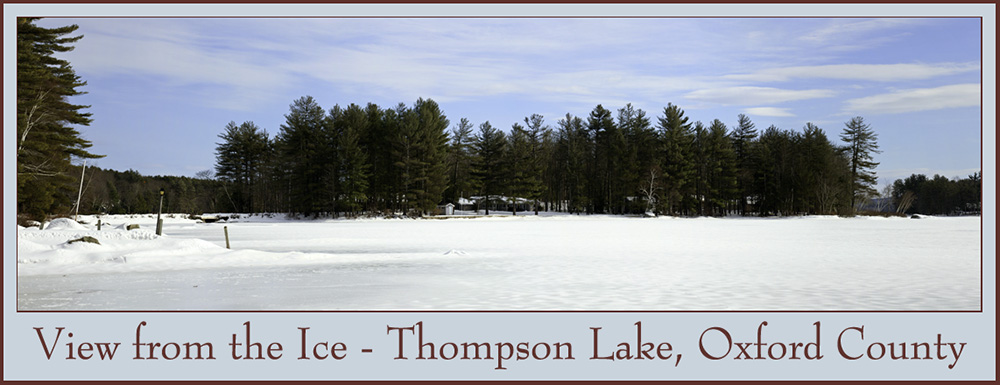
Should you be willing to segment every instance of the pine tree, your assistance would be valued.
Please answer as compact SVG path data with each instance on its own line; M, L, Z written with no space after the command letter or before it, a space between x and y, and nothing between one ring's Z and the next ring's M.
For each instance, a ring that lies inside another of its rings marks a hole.
M592 211L587 192L590 181L587 177L587 166L593 156L593 144L582 119L567 113L565 117L558 122L559 129L557 133L555 154L553 158L554 165L553 169L559 174L558 183L559 188L558 200L565 210L572 213L579 213L585 211Z
M847 152L850 163L851 172L850 185L851 209L853 214L857 209L858 203L863 202L866 197L876 193L875 187L877 179L874 169L880 163L874 161L872 155L881 152L877 143L878 136L864 121L862 117L858 116L845 123L845 128L841 134L840 139L847 143Z
M71 157L91 159L104 157L86 151L92 145L90 141L84 140L74 126L88 126L92 121L90 113L82 112L90 106L70 104L69 97L83 94L78 88L87 85L75 72L68 61L56 58L55 54L70 51L74 48L71 44L80 40L83 36L63 37L79 29L76 25L54 28L44 28L33 24L39 18L17 18L17 135L16 140L18 212L38 217L66 208L74 195L72 183L75 176L68 175Z
M834 144L830 142L824 131L812 123L807 123L804 128L800 152L802 153L804 171L801 175L802 191L802 197L808 202L805 206L805 210L813 214L833 214L837 212L837 208L842 205L846 196L843 186L847 176L846 169L842 164L843 157Z
M694 165L692 161L692 146L693 138L692 125L679 107L669 103L664 110L664 116L659 118L660 135L662 143L664 200L666 212L671 215L676 215L687 211L693 207L693 192L694 186L692 182L694 171Z
M363 146L368 149L368 160L370 176L368 192L368 210L375 211L384 210L390 213L397 209L397 188L399 180L393 157L393 142L395 122L394 110L390 109L384 110L372 102L365 107L369 128L362 136Z
M390 135L387 139L391 142L391 156L393 173L396 178L392 183L396 185L394 191L399 208L408 214L415 214L418 210L417 190L419 186L417 183L422 165L419 158L419 122L417 114L403 103L399 103L392 113L385 116L391 120L388 127Z
M589 135L594 140L594 155L590 169L590 199L594 207L594 212L616 212L623 202L624 198L620 191L621 184L617 182L621 175L616 157L623 151L624 143L624 137L614 122L611 112L601 105L597 105L588 117L587 124Z
M515 123L512 127L507 143L505 167L508 183L508 191L515 216L517 209L517 199L526 199L534 201L541 195L541 177L535 153L536 144L532 138L532 134L522 125Z
M216 176L225 183L231 183L235 186L231 193L236 206L235 210L239 212L255 212L261 204L254 199L258 188L258 181L262 178L263 170L269 157L270 146L267 132L257 126L252 122L248 121L237 126L235 122L230 122L225 128L224 133L218 136L224 141L216 145Z
M801 191L796 191L798 176L796 168L797 147L801 141L801 137L799 133L786 130L782 130L771 124L761 135L755 148L758 161L756 169L756 192L759 215L788 215L797 213L794 203L797 195L801 195Z
M474 146L476 153L474 173L480 184L479 189L484 198L486 216L489 215L489 209L496 196L504 193L504 154L506 143L506 135L487 121L479 125L479 132L475 138Z
M473 156L472 149L473 139L472 132L473 126L467 118L462 118L457 126L452 130L451 141L448 148L449 185L445 192L446 200L457 205L459 199L470 197L475 183L472 173L472 166Z
M525 119L528 141L530 146L528 166L528 172L531 177L526 180L525 193L525 198L533 201L533 208L537 216L539 209L539 199L546 193L545 176L547 172L546 167L548 163L548 151L546 148L547 143L550 142L551 130L548 126L544 125L544 116L537 114L533 114Z
M282 168L286 176L288 207L290 212L308 215L316 215L329 210L328 191L328 180L331 162L329 150L332 146L326 133L326 111L310 96L305 96L293 102L290 106L290 112L285 115L286 123L282 125L276 139Z
M736 159L736 165L737 169L736 173L737 205L741 215L747 215L748 206L748 199L750 198L753 181L754 169L755 163L753 157L752 147L757 136L757 132L753 123L745 114L739 114L737 126L733 130L731 137L733 149Z
M736 193L736 158L727 131L727 127L722 121L715 119L708 128L704 142L704 146L707 153L707 192L706 201L709 205L710 215L726 215L726 205Z
M447 167L446 163L448 139L446 130L450 123L436 102L431 99L418 99L414 106L418 121L418 144L420 167L416 180L418 187L416 196L417 200L417 207L425 214L430 212L441 202L444 191L448 183Z
M369 170L368 157L360 139L368 129L368 114L359 106L353 103L343 110L337 108L331 109L329 117L332 121L335 136L334 141L336 152L337 181L336 179L337 207L346 210L352 218L361 210L367 197Z
M652 128L650 120L642 109L636 109L630 103L618 110L617 125L621 131L624 139L624 149L618 157L621 167L621 173L620 182L623 193L630 197L648 197L651 190L649 189L650 171L654 168L659 168L659 163L656 133ZM647 205L640 202L636 199L632 199L632 203L625 212L641 213L649 211ZM658 176L651 179L656 180Z

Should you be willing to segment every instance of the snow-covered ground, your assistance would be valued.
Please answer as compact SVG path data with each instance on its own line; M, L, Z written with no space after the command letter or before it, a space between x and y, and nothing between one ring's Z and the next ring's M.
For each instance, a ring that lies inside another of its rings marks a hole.
M104 216L102 230L96 231L97 217L80 216L81 224L67 220L55 220L44 229L18 228L17 281L18 310L733 310L978 310L980 306L980 221L979 217L871 218L806 217L794 218L639 218L570 215L432 219L287 220L280 216L243 218L225 223L198 223L178 215L165 217L164 236L156 236L154 216ZM95 237L101 244L65 242L84 236ZM232 249L226 250L223 226L228 227ZM140 224L139 230L125 230L126 224Z

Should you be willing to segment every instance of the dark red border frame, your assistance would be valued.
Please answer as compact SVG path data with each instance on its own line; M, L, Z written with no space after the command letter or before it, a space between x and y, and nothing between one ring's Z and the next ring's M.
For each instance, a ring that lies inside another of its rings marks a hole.
M421 311L365 311L361 310L343 311L152 311L156 313L329 313L527 313L721 313L983 313L983 291L985 275L983 269L984 222L981 216L980 221L981 238L980 243L980 309L976 311L873 311L860 310L816 311L779 310L765 311L645 311L628 310L614 311ZM440 0L432 1L402 0L340 1L306 0L297 0L288 4L463 4L459 1ZM874 2L861 0L838 0L807 3L777 0L756 2L747 0L704 0L697 3L704 4L874 4ZM126 1L109 0L90 2L75 0L3 0L2 3L23 4L117 4L130 3ZM947 3L941 1L923 0L908 1L902 0L884 0L877 3L887 4L996 4L996 0L964 0ZM78 313L146 313L150 311L64 311L60 312L40 311L25 311L17 310L15 297L15 313L43 313L47 314ZM981 125L980 142L981 149L980 164L981 169L985 157L982 151L984 144L983 120L985 112L983 104L983 71L981 65L980 76L981 91L980 114ZM217 0L212 3L247 4L276 4L267 0ZM608 4L608 1L583 0L574 1L560 0L548 0L543 3L588 4ZM686 3L679 1L631 0L620 4L681 4ZM242 383L246 381L220 380L222 381L156 381L164 384L197 383ZM552 380L554 381L474 381L479 382L514 383L574 383L583 381ZM492 0L470 4L535 4L536 2L525 0L514 0L500 1ZM165 1L161 0L143 4L205 4L195 0L181 0ZM402 381L339 381L337 382L378 384L397 383ZM44 384L64 383L66 381L31 381L31 383ZM588 383L603 384L617 383L622 381L587 381ZM736 381L696 381L709 384L730 383ZM830 383L860 382L840 380L841 381L811 381L809 382ZM928 384L947 384L951 381L921 381ZM983 48L981 43L980 54L980 64L984 61ZM967 381L971 383L997 383L993 381ZM634 381L630 382L662 383L667 381ZM464 383L472 381L456 380L448 383ZM879 382L912 382L910 381L888 380ZM276 383L285 381L259 381L265 383ZM982 17L978 17L982 34ZM295 381L299 382L332 382L330 381ZM5 208L0 205L0 216ZM758 379L751 382L765 382ZM0 9L0 16L5 11ZM686 383L695 381L679 381ZM0 144L5 139L0 138ZM15 381L19 383L28 381ZM872 381L859 381L863 383Z

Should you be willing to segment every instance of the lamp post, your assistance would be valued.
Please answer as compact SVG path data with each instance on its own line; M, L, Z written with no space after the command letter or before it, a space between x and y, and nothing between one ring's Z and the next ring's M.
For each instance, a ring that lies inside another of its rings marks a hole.
M162 188L159 190L160 198L159 207L157 215L156 231L156 235L162 235L162 230L163 222L160 216L161 216L163 199L165 192Z

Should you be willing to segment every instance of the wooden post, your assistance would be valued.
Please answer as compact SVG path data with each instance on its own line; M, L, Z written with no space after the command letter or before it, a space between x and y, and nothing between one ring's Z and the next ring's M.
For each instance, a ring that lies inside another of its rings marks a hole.
M97 226L97 230L100 231L101 229L101 221L102 220L98 219Z
M162 234L163 220L161 219L162 205L163 199L165 191L162 187L159 191L160 198L156 224L156 235L160 236Z
M230 249L230 244L228 230L228 226L224 226L225 239L226 243L226 248L229 249Z
M81 174L80 183L80 187L78 191L78 198L76 203L74 221L79 221L78 216L79 211L80 201L82 197L82 193L84 177L86 165L86 159L83 159L83 168Z

